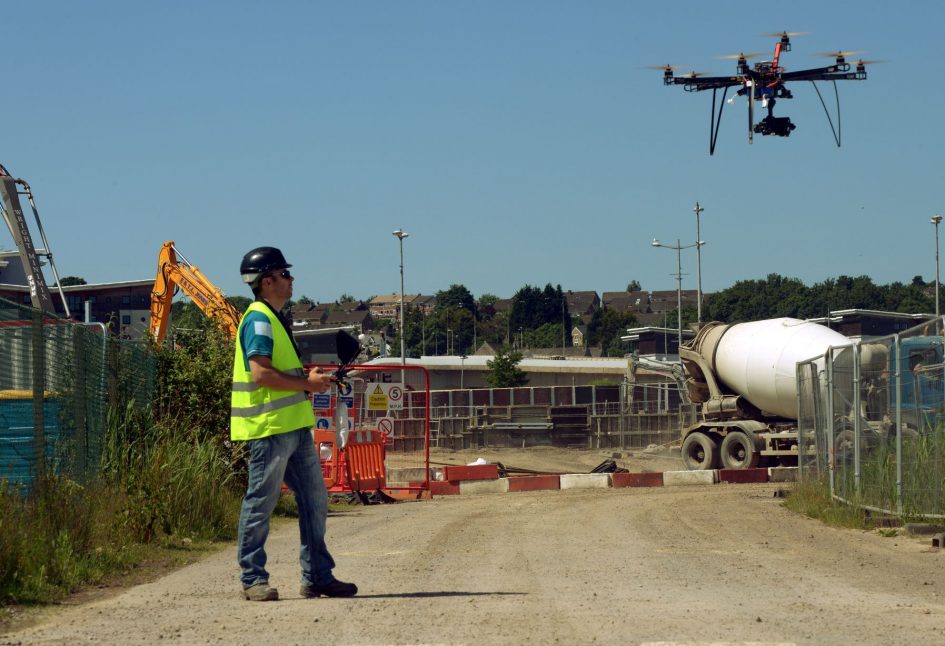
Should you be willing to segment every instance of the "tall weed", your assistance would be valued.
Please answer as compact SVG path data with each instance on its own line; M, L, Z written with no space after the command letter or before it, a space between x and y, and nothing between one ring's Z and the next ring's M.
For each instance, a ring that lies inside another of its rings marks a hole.
M0 487L0 602L43 601L58 597L84 583L97 581L107 573L122 566L134 554L127 549L132 540L113 525L120 502L101 486L85 487L63 476L44 474L34 484L33 490L25 495L13 488Z
M190 538L201 541L231 538L237 526L243 473L241 453L228 439L230 373L233 343L213 329L182 340L185 346L170 350L155 349L159 356L156 391L151 406L144 406L138 398L126 398L126 407L107 410L100 466L97 475L80 484L57 471L53 464L39 475L28 494L0 483L0 603L53 600L83 584L96 581L140 558L146 544L161 544L166 540Z

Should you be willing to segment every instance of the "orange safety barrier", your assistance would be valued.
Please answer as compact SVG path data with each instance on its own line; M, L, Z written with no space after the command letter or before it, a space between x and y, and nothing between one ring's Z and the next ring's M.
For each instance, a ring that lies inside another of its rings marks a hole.
M330 488L340 481L342 472L341 467L341 455L337 448L336 435L335 431L330 430L314 429L314 441L321 463L322 473L326 488Z
M344 449L346 461L345 467L348 483L352 490L356 492L375 491L385 488L386 484L385 450L386 440L383 434L373 430L364 430L350 433L348 437L348 441Z
M316 420L313 438L321 463L322 474L329 494L355 492L364 500L388 499L393 498L408 500L429 497L429 436L430 402L429 374L422 366L398 365L349 366L345 379L332 387L329 392L312 394L312 406ZM339 406L346 406L347 429L340 428ZM318 367L331 372L336 366L324 364Z

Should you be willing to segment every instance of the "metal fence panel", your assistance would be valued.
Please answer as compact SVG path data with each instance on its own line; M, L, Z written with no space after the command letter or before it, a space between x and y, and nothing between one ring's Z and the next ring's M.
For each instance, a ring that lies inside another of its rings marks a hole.
M644 448L651 444L665 445L679 440L681 430L695 421L695 408L676 383L626 384L619 386L578 386L532 387L437 391L431 392L431 414L434 445L457 449L484 445L523 448L540 445L592 448Z
M798 384L803 385L799 399L799 423L802 433L814 433L817 448L816 459L804 465L804 477L823 473L834 497L878 512L919 517L942 517L945 513L945 346L942 320L920 325L896 335L863 341L853 346L832 349L824 358L798 363Z

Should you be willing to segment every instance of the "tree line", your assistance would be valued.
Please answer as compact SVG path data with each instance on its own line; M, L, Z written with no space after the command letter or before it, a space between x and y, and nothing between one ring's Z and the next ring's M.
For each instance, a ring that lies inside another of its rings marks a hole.
M418 307L405 307L405 348L408 356L472 354L486 341L497 348L506 346L512 349L572 347L572 329L583 322L571 312L567 298L560 285L547 284L542 288L526 284L513 295L510 308L497 309L498 296L486 293L476 299L464 285L455 284L437 293L435 309L425 315ZM807 286L801 280L772 273L761 279L747 279L704 298L703 321L716 320L728 323L783 317L806 319L826 316L831 310L866 309L915 314L935 312L935 285L916 275L909 283L895 282L880 286L867 276L852 277L843 275ZM593 311L587 324L585 343L600 348L605 356L622 356L625 350L620 340L626 329L641 324L634 313L600 306ZM205 316L189 300L174 302L175 327L200 327ZM399 320L382 320L376 322L386 333L391 349L399 354ZM697 321L697 308L685 307L682 312L683 326ZM247 307L251 299L238 296L229 298L241 312ZM674 328L677 317L675 309L665 313L667 324ZM640 283L634 280L627 284L628 291L640 290ZM313 302L303 295L297 302ZM354 298L346 294L343 299L353 303Z

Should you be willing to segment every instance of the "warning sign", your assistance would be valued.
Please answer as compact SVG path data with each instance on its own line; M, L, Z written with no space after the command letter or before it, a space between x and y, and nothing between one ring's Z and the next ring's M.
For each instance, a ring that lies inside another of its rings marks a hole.
M331 429L332 425L331 419L327 417L317 417L315 425L317 429L326 430Z
M387 401L387 410L402 410L403 406L404 392L403 385L399 383L391 383L387 384L380 384L386 391Z
M377 384L372 388L368 386L368 410L377 411L386 411L388 408L388 396L381 384Z
M393 438L394 423L393 419L389 417L382 417L377 419L377 429L382 433L388 438Z

